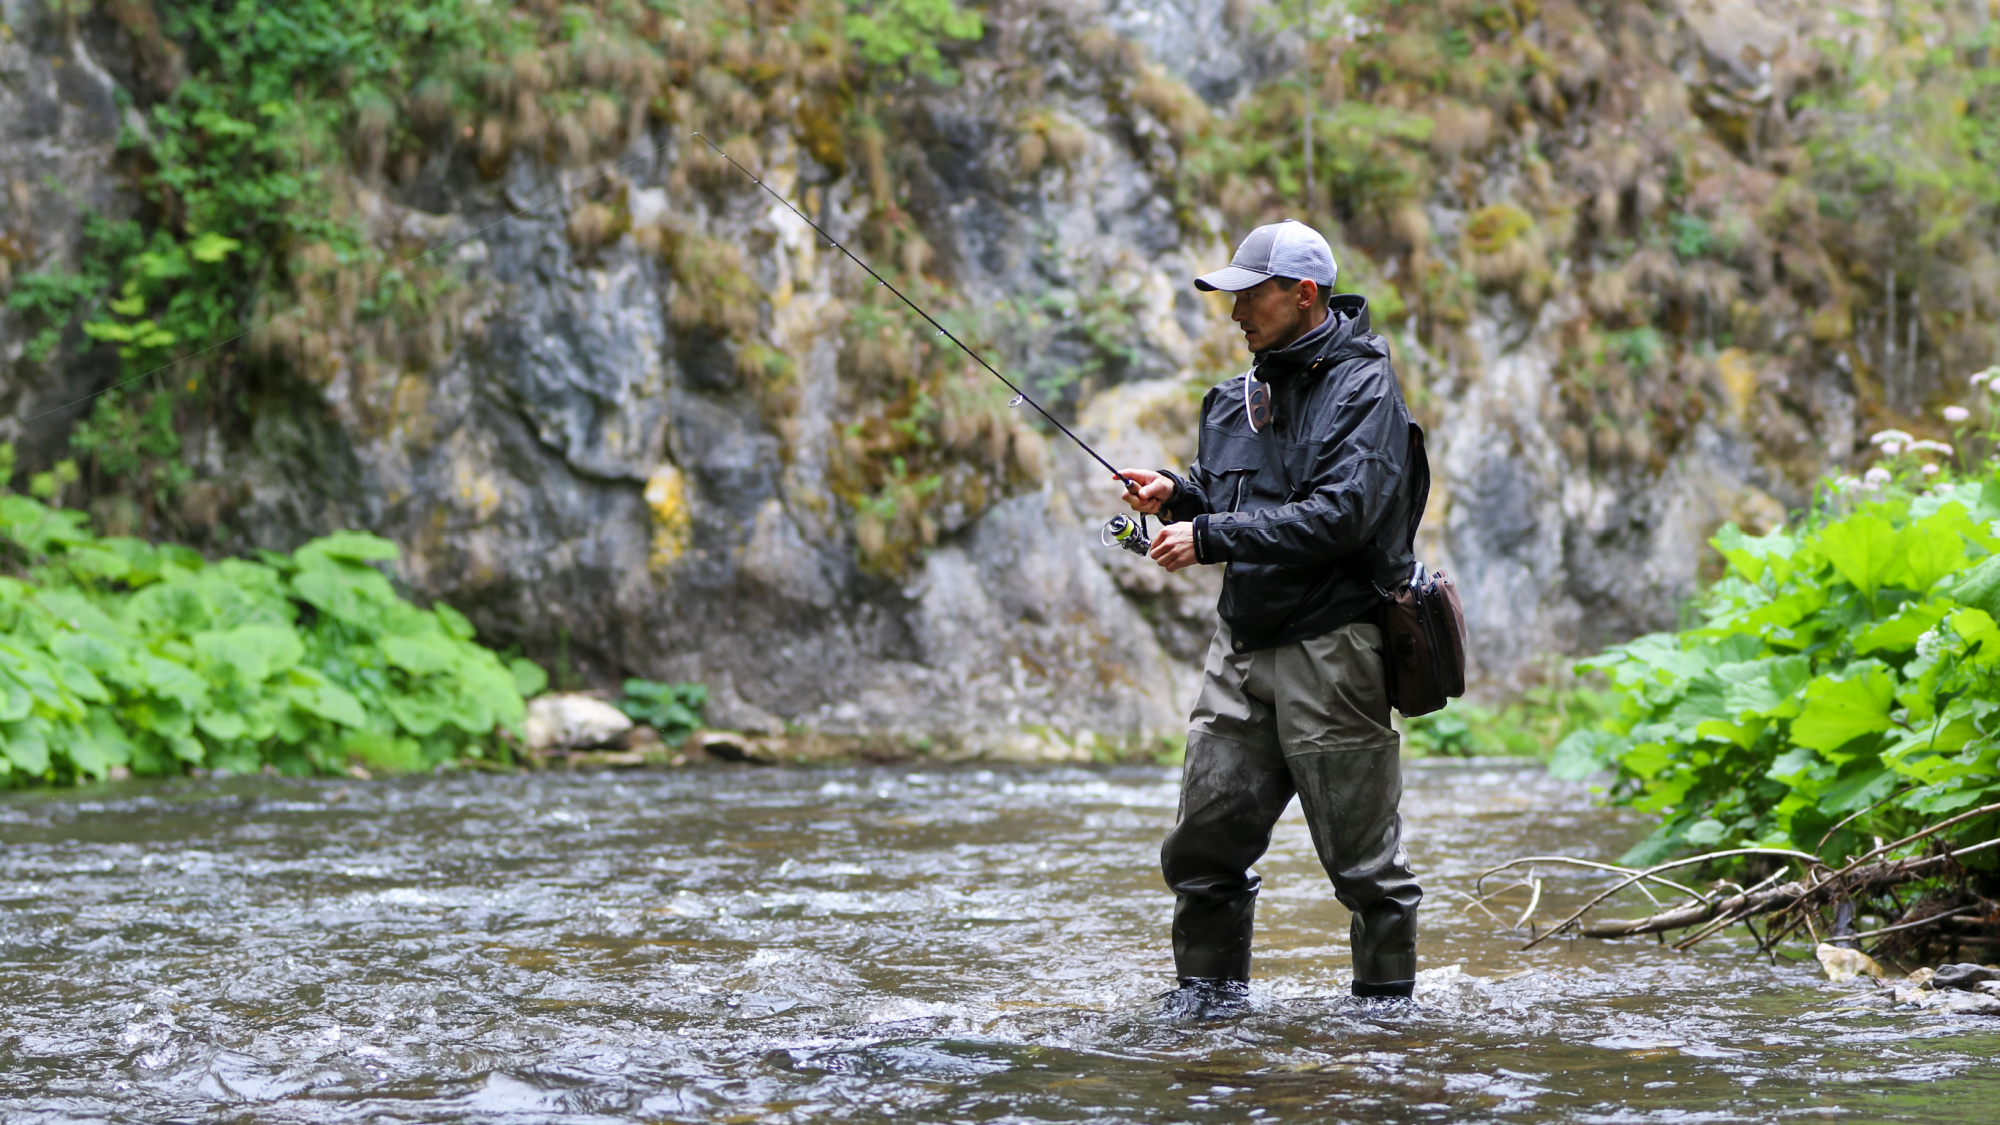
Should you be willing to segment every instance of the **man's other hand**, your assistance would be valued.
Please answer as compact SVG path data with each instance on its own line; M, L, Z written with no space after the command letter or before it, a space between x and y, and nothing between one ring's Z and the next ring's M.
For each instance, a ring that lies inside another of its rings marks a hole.
M1124 488L1123 498L1135 511L1147 515L1157 515L1163 504L1172 499L1175 490L1173 479L1150 469L1120 469L1121 484ZM1138 486L1136 493L1130 484L1125 484L1126 479Z
M1176 572L1197 562L1193 539L1193 522L1187 521L1162 526L1153 541L1149 557L1170 572Z

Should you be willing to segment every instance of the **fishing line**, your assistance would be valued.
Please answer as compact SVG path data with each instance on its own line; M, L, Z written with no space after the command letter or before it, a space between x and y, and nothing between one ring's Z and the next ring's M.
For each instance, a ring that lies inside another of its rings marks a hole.
M673 138L640 155L633 157L581 182L507 214L468 234L441 244L309 303L297 306L193 353L175 359L144 373L24 419L24 425L92 400L105 394L143 381L235 342L287 318L295 316L376 281L390 273L410 266L432 255L465 243L511 220L533 213L566 196L642 162L653 159L697 133Z
M1136 494L1138 486L1116 468L1069 428L928 313L778 192L742 165L699 131L692 134L779 202L868 274L935 329L938 335L948 339L1015 394L1010 406L1027 403Z

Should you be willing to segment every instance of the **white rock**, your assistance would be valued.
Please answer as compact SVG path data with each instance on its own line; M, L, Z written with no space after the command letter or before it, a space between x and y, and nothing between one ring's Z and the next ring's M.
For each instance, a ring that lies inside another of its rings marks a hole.
M1841 948L1821 942L1816 949L1816 955L1831 982L1846 981L1865 975L1878 980L1886 978L1888 974L1877 962L1858 950Z
M549 693L528 701L525 728L527 748L535 753L559 749L578 749L603 745L618 739L634 725L631 719L607 703L585 695L570 693Z

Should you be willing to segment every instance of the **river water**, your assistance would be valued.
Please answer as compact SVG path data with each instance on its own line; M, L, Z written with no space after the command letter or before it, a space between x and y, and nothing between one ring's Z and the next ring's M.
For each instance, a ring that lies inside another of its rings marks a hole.
M1262 866L1257 1010L1239 1021L1176 1025L1153 1015L1153 999L1172 983L1156 849L1175 814L1173 769L722 768L592 775L466 776L363 783L244 778L7 797L0 808L0 1121L25 1122L1173 1121L1990 1122L2000 1115L2000 1020L1871 1007L1866 986L1823 984L1810 964L1772 963L1726 941L1683 955L1649 941L1553 943L1522 954L1521 937L1464 904L1475 872L1499 860L1546 851L1612 858L1644 829L1628 815L1594 806L1587 791L1514 764L1416 764L1406 802L1413 857L1428 886L1418 1003L1373 1006L1346 999L1345 927L1294 809ZM1598 884L1594 877L1546 869L1542 920ZM1509 923L1527 903L1518 892L1493 907Z

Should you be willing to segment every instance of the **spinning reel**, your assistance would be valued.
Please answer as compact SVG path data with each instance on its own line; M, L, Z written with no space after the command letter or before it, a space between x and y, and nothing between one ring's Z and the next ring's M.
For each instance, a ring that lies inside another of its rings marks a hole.
M1110 519L1100 531L1100 543L1105 546L1117 546L1143 556L1149 555L1152 537L1143 514L1136 519L1121 514Z

